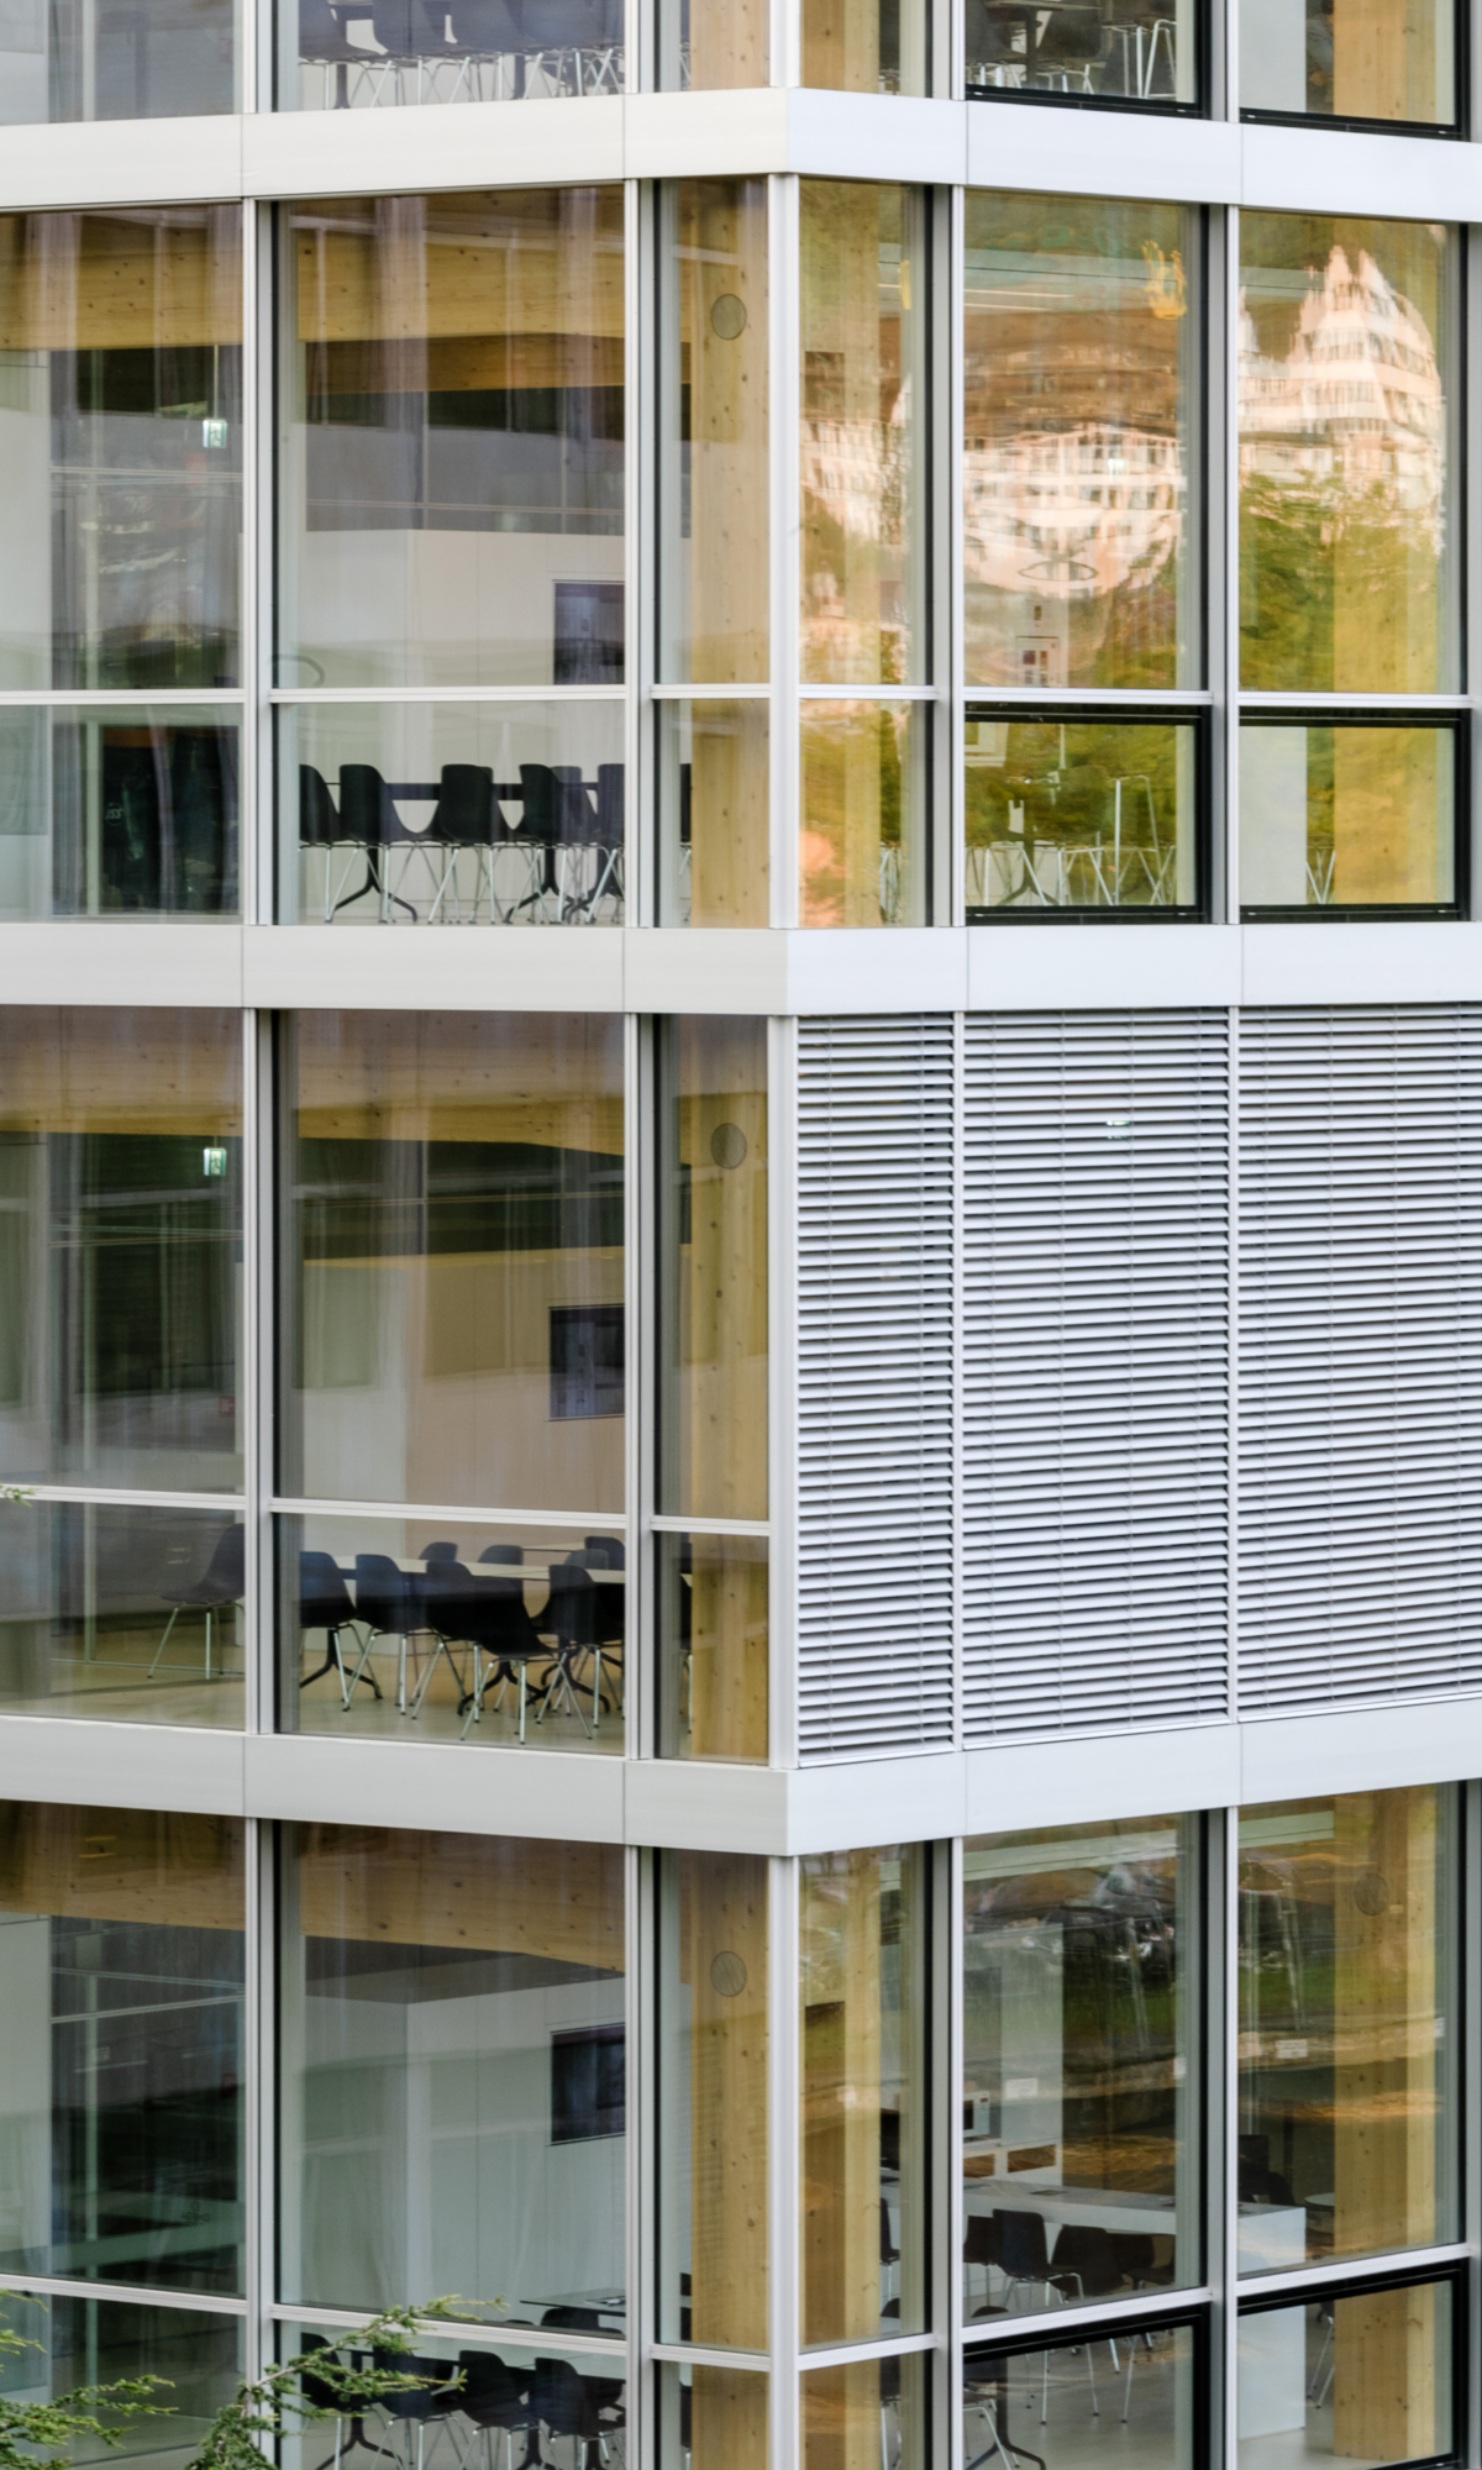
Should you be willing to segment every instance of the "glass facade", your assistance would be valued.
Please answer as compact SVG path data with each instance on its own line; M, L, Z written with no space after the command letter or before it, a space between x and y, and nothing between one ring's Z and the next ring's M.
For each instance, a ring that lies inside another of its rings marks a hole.
M1058 98L1076 104L1097 101L1190 110L1199 98L1199 11L1190 0L1175 0L1169 13L1142 0L1116 0L1104 7L1074 1L1037 11L1008 0L965 0L966 92L979 97L1018 94Z
M1341 121L1454 128L1457 122L1456 29L1452 10L1431 0L1401 9L1389 3L1357 12L1344 0L1241 0L1241 101L1250 115L1313 116Z

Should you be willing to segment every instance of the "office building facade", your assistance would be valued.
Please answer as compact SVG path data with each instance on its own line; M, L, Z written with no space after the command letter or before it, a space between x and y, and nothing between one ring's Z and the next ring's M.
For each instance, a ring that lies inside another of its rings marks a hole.
M239 2374L441 2297L415 2394L292 2442L290 2470L379 2448L410 2466L819 2470L1478 2464L1482 1616L1482 951L1470 862L1478 590L1475 65L1466 17L1430 0L466 0L0 0L0 2263L16 2393L149 2372L176 2388L121 2452L175 2470Z

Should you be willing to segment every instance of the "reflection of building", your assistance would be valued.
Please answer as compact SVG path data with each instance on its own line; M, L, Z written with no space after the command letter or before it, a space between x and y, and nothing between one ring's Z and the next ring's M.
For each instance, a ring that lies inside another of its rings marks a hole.
M1284 353L1263 352L1253 311L1242 301L1239 381L1242 431L1241 479L1259 478L1334 507L1387 498L1395 520L1426 531L1439 550L1444 517L1445 409L1433 338L1416 308L1393 287L1365 249L1358 252L1356 268L1341 245L1333 246L1320 278L1314 275Z
M965 562L969 584L1053 604L1084 602L1151 585L1167 570L1182 540L1185 482L1178 438L1090 420L1071 429L1026 431L998 440L967 439L964 450ZM1035 682L1060 683L1062 678L1048 676Z

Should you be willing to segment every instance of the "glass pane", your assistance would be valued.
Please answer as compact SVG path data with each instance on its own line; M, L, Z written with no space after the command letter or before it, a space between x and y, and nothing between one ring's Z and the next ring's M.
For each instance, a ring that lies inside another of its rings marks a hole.
M1111 0L1103 7L1090 0L1074 0L1047 10L1024 5L1022 0L966 0L966 90L970 96L1025 89L1077 98L1088 96L1190 106L1198 97L1197 12L1192 0Z
M56 2296L44 2299L7 2291L0 2301L0 2320L32 2347L6 2356L0 2372L0 2396L9 2404L61 2402L81 2387L143 2377L159 2378L167 2389L153 2396L161 2416L135 2418L115 2445L89 2438L75 2440L61 2457L79 2465L148 2463L152 2470L186 2470L200 2455L211 2420L234 2396L243 2369L241 2320L229 2314Z
M625 804L624 715L620 700L428 704L360 703L279 707L280 916L288 922L360 924L606 925L623 921Z
M1448 691L1459 684L1451 453L1454 248L1444 225L1246 211L1241 218L1240 462L1241 672L1246 686L1271 690L1368 693Z
M1256 909L1449 904L1454 899L1456 736L1452 729L1429 726L1282 725L1243 726L1240 737L1240 886L1243 906Z
M111 708L0 709L0 919L92 916L230 916L238 910L238 715L234 707L118 706Z
M661 2470L769 2470L769 2378L765 2373L697 2364L685 2366L661 2365L658 2378L659 2420L657 2458Z
M761 1019L687 1016L663 1024L660 1060L661 1175L664 1204L661 1304L664 1311L659 1507L668 1514L758 1521L767 1517L768 1253L768 1173L767 1022Z
M1120 2295L1190 2284L1198 2278L1194 2022L1197 1869L1193 1821L1164 1818L967 1841L964 1854L964 2306L970 2320L1028 2304L1106 2302Z
M925 2199L928 2164L925 2041L928 1989L924 1855L916 1846L810 1856L801 1863L802 2222L804 2343L817 2346L923 2329L926 2306Z
M770 827L769 718L765 699L695 701L659 704L661 834L659 900L661 925L765 926L769 923Z
M768 307L766 181L680 181L664 194L663 329L665 425L661 479L666 547L661 598L661 676L675 682L766 683L769 665Z
M768 1862L750 1855L666 1851L660 1855L660 2008L658 2110L660 2157L660 2338L712 2347L763 2350L768 2343ZM737 2408L729 2377L716 2387L716 2410ZM746 2399L734 2426L751 2428L753 2403Z
M281 1669L279 1729L406 1740L462 1740L622 1752L627 1550L621 1533L463 1525L455 1519L376 1519L320 1514L279 1520Z
M663 88L709 90L766 86L769 74L769 0L659 0L659 83Z
M1058 2464L1102 2459L1110 2441L1119 2457L1143 2470L1193 2470L1208 2457L1201 2417L1196 2417L1196 2334L1193 2327L1181 2326L1141 2335L1099 2336L1085 2343L1015 2351L967 2351L964 2360L964 2448L969 2470L1002 2470L1003 2460L1029 2457L1016 2435L1027 2427L1037 2448L1045 2430L1044 2451L1034 2456Z
M926 2470L926 2389L929 2360L918 2353L811 2371L802 2375L801 2388L804 2470L872 2470L877 2459L883 2470Z
M610 1015L330 1014L299 1014L285 1042L284 1243L293 1267L284 1335L283 1484L293 1494L377 1503L405 1501L621 1515L625 1497L624 1136L622 1021Z
M613 684L623 679L624 439L623 202L617 187L347 199L294 207L285 222L289 328L283 339L282 572L277 682L280 686Z
M245 1534L241 1519L226 1513L33 1500L0 1505L0 1712L238 1728L243 1723Z
M624 10L619 0L459 0L453 13L421 0L368 0L336 9L331 0L278 0L278 108L321 110L621 94L624 84Z
M374 2352L348 2333L333 2340L333 2354L347 2366L388 2371L422 2379L363 2415L347 2410L331 2423L311 2422L279 2443L279 2457L286 2470L316 2470L326 2455L344 2462L357 2450L386 2449L397 2462L418 2455L481 2461L488 2470L539 2470L546 2464L574 2459L580 2470L622 2470L628 2458L626 2360L622 2346L575 2348L554 2329L493 2345L461 2346L455 2337L418 2337L415 2350ZM316 2330L279 2324L280 2357L307 2360L300 2387L313 2395L315 2354L329 2350L333 2337ZM621 2314L588 2307L556 2306L542 2310L542 2324L550 2329L593 2316L603 2336L622 2333ZM390 2439L385 2448L375 2447L366 2429Z
M927 90L928 9L925 0L802 0L802 83L809 87L923 96Z
M0 123L142 119L231 112L239 108L235 71L236 30L234 0L100 0L92 7L24 0L0 21Z
M0 616L0 688L223 688L237 683L241 486L241 326L240 209L220 204L0 217L0 431L10 483L0 508L0 563L10 582Z
M152 1490L236 1490L242 1481L238 1428L238 1350L241 1313L241 1023L237 1014L201 1010L0 1008L0 1480L76 1480Z
M927 674L924 476L916 439L926 433L925 209L919 193L896 185L804 180L801 190L801 454L802 676L811 683L920 684Z
M455 2291L468 2314L542 2324L621 2335L625 2313L624 1855L620 1847L308 1826L293 1831L282 1862L282 2295L307 2304L373 2309Z
M924 925L927 915L926 707L900 702L824 702L809 699L801 709L803 807L800 836L800 923L807 927Z
M1199 683L1201 657L1197 423L1202 355L1197 214L1174 205L969 193L966 201L964 371L965 675L975 683L1035 688L1106 687L1151 690ZM1082 13L1075 7L1053 10L1052 23Z
M970 922L1007 910L1190 907L1198 896L1197 813L1198 735L1192 723L1069 720L1051 712L966 720L967 915Z
M1240 2315L1238 2332L1238 2470L1302 2470L1305 2464L1339 2459L1372 2467L1452 2456L1456 2441L1453 2375L1453 2284L1438 2282L1351 2295L1333 2293L1280 2309Z
M243 1826L234 1819L0 1802L0 2012L6 2019L8 2061L0 2077L0 2149L4 2154L0 2272L97 2280L219 2294L242 2291L241 2111L244 1893Z
M1446 126L1456 118L1454 13L1449 0L1360 0L1242 0L1240 22L1242 104L1245 110Z
M1455 1825L1453 1796L1444 1788L1427 1786L1309 1801L1246 1813L1240 1827L1240 2272L1288 2269L1312 2257L1360 2255L1429 2244L1455 2236Z
M660 1602L662 1751L667 1756L765 1764L768 1756L769 1546L766 1537L664 1533L656 1537Z

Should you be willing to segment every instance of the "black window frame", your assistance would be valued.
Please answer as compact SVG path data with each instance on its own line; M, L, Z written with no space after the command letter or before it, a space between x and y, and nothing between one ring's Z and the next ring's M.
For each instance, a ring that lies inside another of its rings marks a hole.
M1043 904L1032 908L965 906L965 922L971 927L1036 926L1053 923L1112 927L1129 924L1175 925L1207 922L1211 915L1211 852L1212 714L1209 702L1173 704L1156 698L1099 702L1089 693L1084 701L1011 701L969 692L964 708L964 722L1063 723L1070 725L1182 725L1191 728L1194 738L1194 852L1195 896L1191 903L1070 905ZM958 744L958 766L965 771L966 746Z
M1340 728L1404 727L1443 730L1451 736L1453 749L1452 804L1452 896L1448 902L1267 904L1240 902L1238 916L1241 924L1431 920L1446 922L1466 919L1470 909L1471 736L1469 711L1456 707L1436 709L1380 703L1371 707L1294 704L1240 709L1235 723L1240 734L1251 728L1289 726ZM1238 855L1242 821L1238 812L1231 820Z

